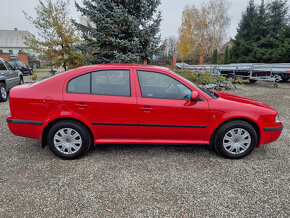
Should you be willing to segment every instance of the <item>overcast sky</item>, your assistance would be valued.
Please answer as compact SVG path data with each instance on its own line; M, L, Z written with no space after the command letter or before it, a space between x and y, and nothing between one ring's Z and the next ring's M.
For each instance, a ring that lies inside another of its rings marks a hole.
M0 5L1 9L0 16L0 30L11 30L17 27L18 29L23 30L27 30L37 36L37 30L25 19L22 11L25 11L35 17L34 7L38 4L38 0L0 0ZM161 24L161 32L162 38L170 36L178 36L178 29L181 23L182 12L185 6L194 4L199 5L205 0L162 0L160 8L162 12L163 20ZM228 39L235 36L236 32L236 29L241 18L241 13L245 10L249 0L229 0L231 4L230 8L229 13L231 17L231 25L228 31ZM74 0L70 0L70 9L72 17L78 19L80 15L76 10L74 6ZM261 0L255 0L255 4L256 3L260 4ZM83 0L75 0L79 3ZM290 4L290 0L288 0L289 6Z

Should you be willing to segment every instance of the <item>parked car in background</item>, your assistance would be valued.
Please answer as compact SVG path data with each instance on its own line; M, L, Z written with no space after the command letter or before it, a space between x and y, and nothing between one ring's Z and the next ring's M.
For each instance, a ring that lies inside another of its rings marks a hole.
M242 158L251 153L253 149L267 143L277 140L283 130L283 124L279 121L278 112L267 105L256 100L229 94L202 89L167 68L146 65L118 64L88 66L69 71L40 82L18 86L12 89L10 93L10 109L11 113L7 118L8 127L15 135L42 140L43 145L48 145L54 154L64 159L73 159L81 156L94 144L108 143L137 144L193 144L212 145L218 153L228 158Z
M11 65L12 66L16 69L21 71L24 74L28 74L33 75L33 69L28 66L24 63L20 61L9 61L9 62Z
M19 85L24 83L23 76L22 72L13 68L8 62L1 58L0 59L0 102L5 102L7 99L9 90L15 86Z

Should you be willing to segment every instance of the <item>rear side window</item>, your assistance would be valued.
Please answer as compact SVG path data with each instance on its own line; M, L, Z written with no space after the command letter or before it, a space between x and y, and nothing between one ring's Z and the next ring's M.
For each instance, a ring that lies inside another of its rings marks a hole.
M130 90L130 74L129 70L107 70L105 71L97 71L92 73L92 94L102 95L123 96L129 96L131 95Z
M130 85L130 70L101 70L103 71L98 71L85 74L72 79L68 84L67 88L67 92L71 93L88 94L104 95L119 96L131 96Z
M89 73L77 77L71 80L68 85L67 90L70 93L90 94L90 73Z
M3 64L1 60L0 61L0 70L6 70L6 68L4 64Z

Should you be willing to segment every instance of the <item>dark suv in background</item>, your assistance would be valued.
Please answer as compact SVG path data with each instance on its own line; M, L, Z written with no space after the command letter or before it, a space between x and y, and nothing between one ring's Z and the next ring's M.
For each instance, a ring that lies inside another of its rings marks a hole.
M33 69L29 67L24 63L20 61L9 61L9 62L16 70L20 70L23 74L28 74L33 75Z
M8 91L15 86L20 85L18 84L23 84L24 80L23 81L23 76L22 72L18 70L11 66L8 62L1 58L0 59L0 102L4 102L7 100L8 96Z

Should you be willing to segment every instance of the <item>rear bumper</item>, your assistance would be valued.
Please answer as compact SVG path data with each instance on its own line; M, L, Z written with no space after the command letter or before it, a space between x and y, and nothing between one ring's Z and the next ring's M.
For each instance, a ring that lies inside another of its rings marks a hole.
M7 124L10 130L14 135L31 138L38 139L40 139L41 141L42 135L42 126L43 122L39 121L23 120L16 119L12 119L10 115L6 118Z
M268 124L264 125L261 134L261 138L259 147L260 146L264 144L267 144L275 141L279 138L282 132L283 126L282 122L278 123L272 124Z

